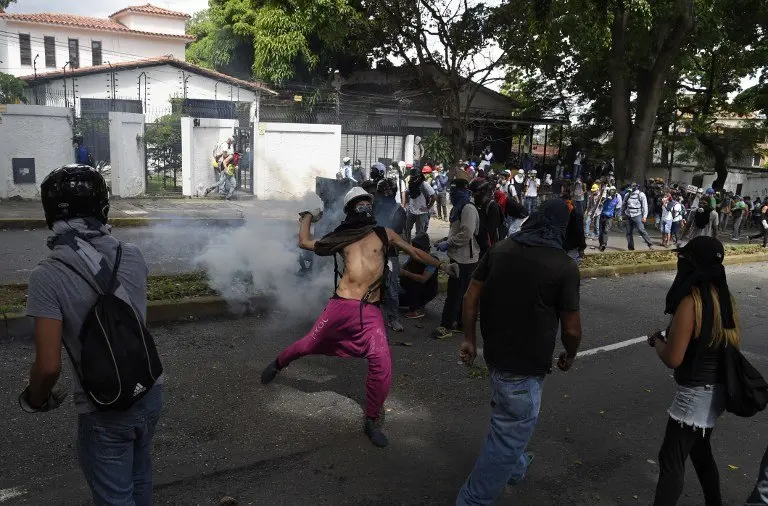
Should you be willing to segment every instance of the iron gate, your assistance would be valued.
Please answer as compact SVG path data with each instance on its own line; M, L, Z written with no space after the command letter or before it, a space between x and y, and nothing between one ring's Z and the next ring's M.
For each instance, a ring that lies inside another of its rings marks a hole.
M252 195L254 190L253 177L253 152L252 125L246 128L235 127L234 132L234 151L240 154L240 160L238 165L237 178L237 189Z

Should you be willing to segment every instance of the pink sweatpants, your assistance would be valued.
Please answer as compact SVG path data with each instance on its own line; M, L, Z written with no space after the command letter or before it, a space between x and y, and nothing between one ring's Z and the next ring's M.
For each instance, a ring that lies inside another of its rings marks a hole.
M385 326L381 310L377 305L364 304L362 312L362 327L360 315L360 301L336 298L332 298L308 334L284 350L278 357L279 365L285 367L298 358L312 354L345 357L364 358L368 360L368 374L366 380L367 401L365 411L367 417L377 419L381 408L389 392L391 383L391 361Z

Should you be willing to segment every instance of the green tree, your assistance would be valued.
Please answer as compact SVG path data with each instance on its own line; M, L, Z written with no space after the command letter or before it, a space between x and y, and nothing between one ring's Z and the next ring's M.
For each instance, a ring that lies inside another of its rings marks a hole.
M187 54L190 61L212 68L223 70L232 60L232 54L244 46L250 48L251 73L254 77L277 84L290 80L310 81L327 78L336 70L344 72L360 67L369 67L368 58L376 44L373 33L368 27L370 23L359 0L210 0L209 9L190 20L189 30L199 38L188 47Z
M180 117L177 113L160 117L153 123L146 125L145 129L146 157L149 162L149 167L155 173L150 175L150 184L154 183L158 188L152 188L156 191L162 188L178 186L178 177L181 172L182 158Z
M0 73L0 103L7 104L11 103L27 102L25 91L27 87L26 83L12 75L3 73Z
M15 3L17 1L15 0L0 0L0 9L4 9L8 7L11 3Z

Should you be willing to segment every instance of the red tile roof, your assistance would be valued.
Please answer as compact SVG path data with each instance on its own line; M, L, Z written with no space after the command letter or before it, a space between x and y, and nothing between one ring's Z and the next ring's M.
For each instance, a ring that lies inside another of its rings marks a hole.
M152 5L148 3L147 4L138 6L130 6L120 10L110 15L109 18L113 18L124 13L136 13L156 15L189 19L191 16L183 12L173 11Z
M172 34L153 32L147 32L130 29L120 23L110 19L81 16L68 14L46 13L6 13L0 12L0 18L6 19L12 21L59 25L96 30L117 32L171 38L178 38L188 40L194 40L195 36L189 35Z
M110 65L91 66L65 71L55 71L19 77L31 85L64 77L68 78L100 73L157 66L165 64L200 75L254 91L265 91L276 96L278 94L259 81L248 81L240 79L209 69L180 60L169 55L159 57L118 63Z

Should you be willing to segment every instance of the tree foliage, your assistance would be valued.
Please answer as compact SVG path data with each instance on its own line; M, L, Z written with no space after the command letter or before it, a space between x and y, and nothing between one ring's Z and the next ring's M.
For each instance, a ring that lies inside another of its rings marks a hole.
M6 104L25 103L27 102L25 91L27 87L26 83L12 75L4 73L0 73L0 103Z
M289 80L309 81L326 78L336 70L344 72L366 65L374 44L371 31L366 28L369 23L361 3L351 0L210 0L209 9L190 19L189 32L199 38L186 50L189 61L222 71L234 61L232 55L247 49L247 60L250 65L249 71L254 77L274 83L282 83Z
M17 1L15 0L0 0L0 9L4 9L8 7L11 3L15 3Z

